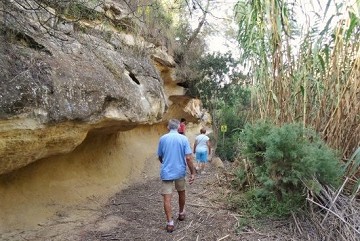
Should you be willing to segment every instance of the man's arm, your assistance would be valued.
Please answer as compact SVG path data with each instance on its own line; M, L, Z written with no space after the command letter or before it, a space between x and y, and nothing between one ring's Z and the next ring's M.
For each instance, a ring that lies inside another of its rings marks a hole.
M164 154L162 150L162 139L160 138L157 151L158 159L160 162L161 163L163 162L163 158Z
M187 165L189 168L191 175L189 181L190 185L191 184L194 182L195 178L195 168L192 161L192 156L191 154L187 154L186 157L186 161Z
M195 140L193 148L193 153L195 154L196 151L197 141Z
M208 153L210 156L211 152L211 146L210 141L207 141Z

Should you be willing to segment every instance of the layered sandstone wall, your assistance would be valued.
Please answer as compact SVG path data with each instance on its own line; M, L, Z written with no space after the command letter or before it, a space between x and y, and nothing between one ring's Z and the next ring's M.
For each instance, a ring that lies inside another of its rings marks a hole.
M162 79L150 55L156 56L157 64L166 69L174 67L171 56L157 48L140 37L132 36L133 41L128 40L132 35L109 29L97 30L106 24L84 21L68 22L66 32L59 26L47 26L54 33L48 34L39 14L48 15L56 10L42 10L34 16L33 11L27 11L23 5L14 1L8 4L12 14L1 11L2 27L0 55L2 71L0 73L0 135L1 139L0 152L0 173L6 173L31 163L41 158L71 151L82 142L89 131L96 128L105 127L123 128L129 126L134 127L140 124L147 124L159 122L167 106ZM86 31L77 31L75 26L87 27ZM95 9L100 12L105 10L103 8ZM139 54L139 49L143 48L143 52ZM21 147L22 151L13 151ZM161 62L159 56L164 57Z
M85 220L92 217L97 207L106 201L113 194L133 182L145 181L158 175L159 163L156 156L156 149L159 137L166 132L166 123L169 118L187 118L191 123L189 130L189 139L193 138L198 129L199 111L185 108L192 100L184 95L184 89L176 84L180 81L175 79L175 62L163 46L155 46L139 36L93 21L59 21L50 17L57 11L51 8L42 9L36 14L26 9L20 0L8 2L6 11L0 11L1 33L0 64L2 68L0 78L0 232L18 229L31 229L48 224L55 218L69 220L80 218ZM128 8L117 1L105 1L105 5L99 5L90 9L107 15L113 21L130 21ZM44 26L44 19L48 19L47 24L51 24L51 34ZM36 6L36 2L28 0L27 3Z
M39 225L48 225L52 219L58 219L60 214L64 220L83 219L90 218L94 213L91 209L95 210L112 195L133 182L145 181L158 175L159 162L156 157L157 138L166 131L165 125L161 124L150 126L140 126L128 131L122 131L111 133L92 133L76 148L72 152L39 160L25 167L7 174L0 176L0 209L2 213L0 220L0 226L2 231L20 228L33 228Z

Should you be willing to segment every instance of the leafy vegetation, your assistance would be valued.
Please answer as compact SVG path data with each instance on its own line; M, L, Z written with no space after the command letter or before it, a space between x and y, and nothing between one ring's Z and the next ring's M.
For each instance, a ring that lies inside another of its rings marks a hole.
M341 150L344 158L354 152L359 144L359 136L354 134L360 131L359 119L360 107L358 96L360 86L357 80L359 76L359 59L357 55L360 45L358 40L360 32L360 25L358 9L359 2L336 3L338 1L313 2L313 6L320 5L317 9L323 9L323 14L319 10L310 18L309 13L312 13L297 1L290 1L240 0L236 6L236 17L239 28L238 40L242 49L241 62L250 68L253 86L252 91L252 100L254 109L252 119L271 119L280 124L298 122L302 122L305 127L313 127L331 147ZM312 19L300 25L302 19Z
M348 160L346 176L356 177L359 163L359 145L360 117L359 90L359 48L360 20L357 1L353 7L344 4L333 4L330 0L325 3L323 16L319 13L313 17L313 21L300 27L297 13L304 10L298 1L239 0L236 6L236 19L239 27L238 40L241 47L241 55L239 61L230 53L223 54L215 53L206 54L205 36L213 31L206 20L211 10L220 2L205 0L165 2L160 0L140 1L124 1L125 11L121 13L100 1L65 0L61 1L35 1L32 5L26 0L24 10L34 13L49 33L56 33L56 20L92 23L85 25L93 29L95 24L108 25L106 29L130 32L143 37L157 46L164 46L173 54L178 65L177 77L188 90L188 94L201 100L212 116L216 153L224 160L234 161L241 156L248 158L241 168L235 170L236 177L234 187L245 191L242 199L238 199L238 206L248 208L255 216L262 213L276 215L289 214L290 208L304 205L305 186L310 187L315 193L318 189L317 180L324 184L336 186L342 174L339 159ZM189 21L195 14L199 20L195 28ZM239 68L239 64L250 73L246 76ZM227 132L220 132L222 124L227 124ZM340 158L327 144L342 153ZM22 1L17 0L7 4L21 5ZM259 119L267 119L273 122L255 122ZM354 190L358 190L359 182L356 178ZM336 12L329 15L331 4ZM107 33L106 40L110 42L112 35ZM143 53L145 47L141 46L139 52ZM6 17L11 17L10 11ZM252 126L246 123L256 123Z
M153 43L157 46L163 46L170 47L169 45L173 38L174 33L173 22L173 12L169 10L167 6L161 1L157 0L148 1L146 4L139 4L134 14L141 24L138 25L138 29L135 29L135 32L146 38L149 42Z
M338 3L334 1L318 2L312 5L322 5L323 14L319 11L301 25L299 19L308 19L310 11L296 1L239 0L236 6L236 18L239 26L238 41L241 48L240 63L249 69L249 79L251 94L251 101L249 115L249 123L238 137L238 143L245 148L240 148L240 157L245 157L234 172L235 178L233 184L234 191L231 198L234 207L248 210L254 216L263 215L280 216L303 210L310 193L315 198L338 186L341 181L345 180L352 198L356 196L359 190L358 165L358 153L360 124L359 81L359 59L357 55L360 47L358 39L360 32L359 2ZM322 203L318 206L328 207L328 203ZM343 168L342 161L348 162Z
M66 10L63 10L66 16L72 19L79 20L81 19L84 20L92 21L100 19L105 17L100 12L96 11L94 7L89 7L83 3L81 2L77 2L73 1L75 2L69 2L67 7Z
M246 208L253 216L262 215L272 215L277 216L288 215L292 211L300 210L305 204L306 187L312 187L312 190L315 194L319 188L312 180L317 179L321 184L336 187L340 184L341 178L343 175L343 170L339 162L339 157L335 151L326 146L319 136L313 131L302 127L302 124L286 124L280 127L275 126L269 122L260 121L253 125L247 124L239 137L243 144L242 154L248 158L247 169L243 166L238 168L234 185L245 192L236 204L238 208Z
M204 56L199 59L194 66L197 74L194 78L189 81L189 89L188 94L196 97L202 100L204 107L211 113L213 121L212 125L214 133L214 137L213 141L216 146L216 152L218 156L224 160L232 161L239 153L238 145L239 147L238 135L243 128L246 122L246 118L250 103L250 91L241 84L245 77L238 68L238 63L233 57L231 53L212 53ZM225 133L220 131L221 125L227 125L227 130Z

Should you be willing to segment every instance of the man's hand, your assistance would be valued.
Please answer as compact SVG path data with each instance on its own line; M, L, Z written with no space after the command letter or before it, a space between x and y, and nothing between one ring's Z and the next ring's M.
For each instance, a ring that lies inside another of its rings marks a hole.
M194 182L195 178L195 173L196 171L194 165L192 161L192 154L188 154L187 153L186 158L187 165L189 169L191 174L189 180L189 184L192 184Z
M189 179L189 183L190 185L194 182L195 178L195 175L193 174L191 174Z

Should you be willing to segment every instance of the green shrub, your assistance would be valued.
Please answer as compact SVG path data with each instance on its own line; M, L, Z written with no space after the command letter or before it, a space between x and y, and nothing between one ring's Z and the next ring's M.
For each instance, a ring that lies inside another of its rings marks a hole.
M279 217L283 216L288 215L293 211L297 211L296 208L301 208L305 203L305 199L301 195L297 194L285 194L283 201L279 202L276 195L272 192L270 192L265 188L256 188L249 191L247 197L252 202L248 202L248 207L246 207L250 212L253 216L272 216Z
M239 105L229 105L223 107L219 110L216 118L218 123L227 124L227 132L222 133L220 129L217 131L218 135L217 141L218 140L216 152L219 157L223 160L234 161L236 157L240 155L240 148L241 144L240 139L240 134L243 129L245 124L246 118L245 114L242 114L241 110L239 110ZM220 128L221 126L217 127Z
M230 135L224 135L224 136L220 133L216 149L216 154L223 160L232 161L238 156L240 152L239 147L239 133L237 132Z
M244 142L243 154L247 157L251 165L251 171L255 179L256 185L245 190L246 197L251 200L246 208L254 215L260 214L279 215L285 215L297 209L301 208L304 203L305 185L313 188L313 192L317 190L317 186L313 185L312 179L316 178L322 184L336 186L339 184L342 176L342 169L336 152L326 146L322 140L312 130L303 128L300 124L286 124L281 127L275 126L267 122L262 121L255 124L246 126L240 137L241 141Z
M96 8L91 8L85 5L84 3L80 2L70 2L70 3L67 10L65 12L66 15L71 18L80 19L84 19L92 21L92 20L96 20L102 18L103 15L94 9Z
M260 166L264 161L264 155L266 148L265 138L269 135L269 133L273 126L270 122L263 121L255 123L254 125L247 124L244 129L240 137L242 142L244 143L244 146L242 154L249 158L250 160L255 161L257 166Z

